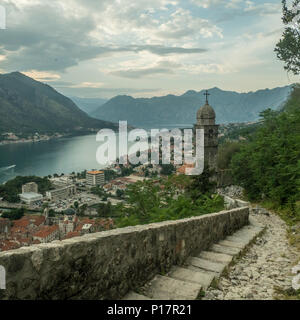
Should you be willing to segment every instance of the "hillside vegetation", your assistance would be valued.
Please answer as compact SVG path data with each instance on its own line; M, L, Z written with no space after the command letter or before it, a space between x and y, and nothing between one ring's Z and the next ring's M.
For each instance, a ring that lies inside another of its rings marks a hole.
M34 80L18 72L0 75L0 132L29 133L33 133L37 132L42 133L85 131L93 129L108 128L112 128L114 124L91 118L76 106L73 101L59 93L50 86Z
M300 86L296 85L290 97L282 111L277 111L268 110L262 113L263 123L251 137L249 141L241 145L239 151L234 154L231 163L231 168L236 182L245 188L248 198L253 201L263 201L271 203L274 208L281 209L287 219L294 221L300 220L300 117Z
M37 183L38 187L38 192L42 194L45 194L47 190L53 189L53 187L50 180L46 177L43 178L35 176L29 176L25 177L21 176L17 176L17 177L7 182L3 185L0 185L0 197L1 197L6 201L14 203L16 202L20 202L19 194L22 193L22 185L27 184L25 183L33 182Z

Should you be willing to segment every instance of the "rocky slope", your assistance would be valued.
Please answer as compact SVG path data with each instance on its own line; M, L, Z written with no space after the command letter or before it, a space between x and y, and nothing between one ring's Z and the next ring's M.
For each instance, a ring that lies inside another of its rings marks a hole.
M50 86L34 80L18 72L0 75L0 132L31 133L39 132L40 133L63 132L85 131L93 129L108 128L115 127L112 123L91 118L86 113L79 109L73 101L59 93Z

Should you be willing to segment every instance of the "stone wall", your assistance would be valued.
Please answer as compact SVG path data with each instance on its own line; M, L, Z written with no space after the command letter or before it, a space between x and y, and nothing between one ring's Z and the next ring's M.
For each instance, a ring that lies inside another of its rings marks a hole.
M83 236L66 240L26 247L11 251L0 253L0 264L6 268L6 290L0 290L0 299L118 299L124 296L128 291L139 287L144 284L156 274L166 272L175 264L181 265L188 256L193 256L210 247L212 243L219 241L248 223L249 213L249 207L244 207L212 214L175 221L170 221L140 226L112 230Z

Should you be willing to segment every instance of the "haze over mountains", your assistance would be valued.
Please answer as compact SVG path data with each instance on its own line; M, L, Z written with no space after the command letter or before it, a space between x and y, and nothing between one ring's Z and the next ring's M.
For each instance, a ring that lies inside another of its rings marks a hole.
M169 95L161 97L145 98L134 98L130 96L117 96L106 102L100 98L82 98L74 97L70 99L61 94L48 85L32 79L19 72L0 75L0 132L30 133L35 132L43 133L58 132L80 132L104 128L115 128L114 124L120 120L127 120L129 125L148 128L175 127L189 127L195 123L197 109L205 103L204 90L199 92L193 91L188 91L181 96ZM248 122L258 120L260 112L268 108L277 109L285 102L291 90L291 85L282 88L268 89L245 93L240 93L213 88L209 90L210 94L209 101L217 113L217 123Z
M115 127L112 123L94 119L78 108L72 100L59 93L48 85L34 80L18 72L0 75L0 132L30 133L35 132L43 133L56 132L72 132Z
M71 100L83 111L90 115L91 114L95 111L101 106L108 101L108 99L96 98L90 98L74 97L70 97Z
M127 120L130 125L148 128L159 127L189 127L195 123L197 109L205 103L204 90L198 92L190 90L180 96L170 95L160 97L146 98L134 98L130 96L116 96L101 106L95 111L91 113L91 116L109 121L116 122L120 120ZM224 91L216 87L209 90L210 95L209 102L216 112L217 118L217 123L249 122L258 120L260 112L268 108L277 109L285 102L291 91L291 86L261 90L247 93L239 93L231 91Z

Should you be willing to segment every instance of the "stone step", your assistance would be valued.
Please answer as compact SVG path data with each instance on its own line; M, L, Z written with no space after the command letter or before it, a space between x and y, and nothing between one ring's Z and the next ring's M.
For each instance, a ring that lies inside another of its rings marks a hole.
M214 262L218 262L227 264L231 263L231 262L233 258L231 255L220 253L218 253L210 251L202 251L198 257L204 259L209 260Z
M211 251L215 252L216 253L220 253L232 256L232 257L238 255L241 251L241 249L239 248L225 246L218 244L216 244L211 247Z
M122 300L151 300L150 298L140 294L136 293L132 291L128 293Z
M227 264L225 263L214 262L209 260L197 257L190 257L187 261L189 264L204 270L211 271L217 273L218 275L222 274Z
M242 243L247 245L260 234L263 230L264 229L258 228L253 229L243 230L239 231L235 233L231 236L226 238L225 240L234 241Z
M218 279L220 277L220 273L210 271L202 269L198 267L191 265L187 265L189 266L183 266L187 269L202 273L203 279L203 290L205 290L210 286L214 279Z
M227 236L225 240L226 240L237 243L240 245L242 245L247 246L249 242L250 241L240 237L238 237L234 235L230 236Z
M217 243L220 245L230 247L241 249L241 250L245 249L246 245L246 244L242 242L226 240L223 240Z
M164 276L158 275L144 288L144 294L152 299L157 300L193 300L197 299L202 288L200 284L196 283L193 283L172 278Z
M258 235L263 229L263 227L256 226L252 225L249 225L244 227L238 231L234 233L234 236L241 237L252 237Z
M257 231L249 229L250 230L242 230L237 232L233 234L233 236L244 239L247 241L251 240L254 237L261 231L259 230L257 230Z
M203 289L207 289L208 288L215 277L215 276L204 271L201 271L201 269L197 268L192 269L183 267L176 267L178 266L171 268L171 271L166 275L172 278L188 282L200 284Z

